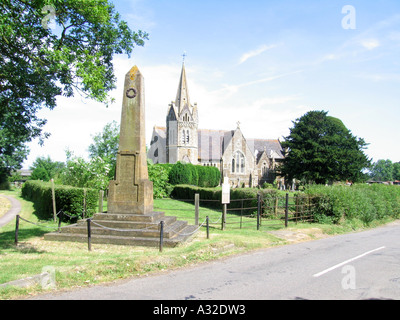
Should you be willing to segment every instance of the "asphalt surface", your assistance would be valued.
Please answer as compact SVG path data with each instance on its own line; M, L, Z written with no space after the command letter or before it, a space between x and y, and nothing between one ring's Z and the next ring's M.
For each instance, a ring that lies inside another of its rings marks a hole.
M19 201L12 197L4 195L0 195L2 197L4 197L8 199L11 203L11 208L5 215L0 218L0 227L4 226L11 222L11 221L15 219L16 215L21 211L21 205Z
M31 299L56 300L228 300L263 300L300 299L325 300L400 299L400 221L371 230L332 237L324 239L260 250L180 270L173 271L147 277L135 278L110 284L90 287L67 292L54 292L35 297Z

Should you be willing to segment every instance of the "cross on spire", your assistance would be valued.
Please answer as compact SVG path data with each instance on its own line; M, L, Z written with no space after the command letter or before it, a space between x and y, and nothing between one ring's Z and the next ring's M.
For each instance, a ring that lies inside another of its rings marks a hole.
M182 54L183 60L183 64L185 61L185 57L187 56L186 51Z

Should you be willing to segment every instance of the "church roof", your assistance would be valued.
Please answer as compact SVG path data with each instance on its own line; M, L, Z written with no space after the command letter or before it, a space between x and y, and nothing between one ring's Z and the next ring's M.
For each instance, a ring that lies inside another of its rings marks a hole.
M247 139L247 143L255 155L257 150L259 155L261 155L264 150L266 151L268 158L283 159L284 157L284 152L280 143L278 139Z
M175 106L177 106L179 114L181 111L185 106L185 105L190 106L190 102L188 88L186 76L186 73L184 64L183 63L182 68L181 75L176 97Z
M162 138L166 138L166 129L165 127L155 126L154 125L154 129L158 135Z
M199 159L206 160L220 160L225 150L225 147L228 145L232 138L234 131L217 130L199 129L198 132L198 155Z
M200 160L220 160L231 140L236 130L216 130L198 129L198 155ZM265 149L268 158L280 159L284 159L284 152L278 139L246 139L247 144L255 156L260 156Z

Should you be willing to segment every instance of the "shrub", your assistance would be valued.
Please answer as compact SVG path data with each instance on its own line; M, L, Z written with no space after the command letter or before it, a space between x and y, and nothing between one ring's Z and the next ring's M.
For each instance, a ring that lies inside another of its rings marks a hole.
M173 185L178 185L182 184L187 185L191 185L203 187L214 187L219 185L220 181L220 172L218 168L214 167L205 166L188 164L182 164L181 162L177 162L177 163L173 165L169 173L169 182Z
M11 188L10 182L8 181L2 181L4 182L0 182L0 190L10 190Z
M97 211L98 199L98 191L93 189L88 189L72 187L69 186L55 185L55 197L57 213L61 210L69 216L76 217L76 218L81 217L84 212L86 217L91 217ZM42 219L49 219L53 217L52 194L51 183L38 181L26 181L21 190L23 198L34 203L34 207L39 218ZM84 208L84 202L86 203Z
M173 188L169 181L169 173L173 166L169 164L148 164L148 170L149 178L153 183L153 198L163 198L169 196Z
M199 167L192 164L186 164L185 166L187 167L190 172L189 174L190 178L189 182L191 185L195 185L198 186L199 174L197 170L197 167Z
M42 167L38 167L34 169L31 175L30 179L34 180L38 180L49 181L50 179L50 177L46 169Z
M183 184L191 184L192 177L191 176L191 172L190 168L186 165L181 163L182 162L177 162L172 168L169 174L169 181L172 185Z
M318 222L324 222L329 221L334 223L338 223L343 219L347 219L351 220L358 219L368 226L372 221L387 218L398 218L400 215L400 188L397 186L377 185L356 184L350 187L348 186L308 186L305 191L307 194L315 196L314 200L315 206L315 217Z
M236 188L230 190L230 201L229 207L230 209L243 208L248 208L242 211L245 213L252 213L257 211L257 194L260 193L264 201L274 198L278 196L278 190L266 190L268 189L261 190L254 188ZM200 201L205 200L215 200L213 201L204 202L200 205L215 208L221 208L221 204L222 192L221 188L205 188L187 185L175 185L171 195L173 198L187 200L193 200L196 193L199 193ZM240 212L234 210L231 213Z
M215 187L219 185L220 181L220 172L218 168L214 167L204 166L199 166L201 165L197 166L196 167L199 177L197 185L201 187Z

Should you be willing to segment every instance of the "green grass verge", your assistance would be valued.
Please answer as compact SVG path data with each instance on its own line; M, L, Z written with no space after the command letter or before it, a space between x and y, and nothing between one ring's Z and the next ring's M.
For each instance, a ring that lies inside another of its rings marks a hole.
M104 245L92 244L92 251L88 252L86 243L51 242L43 240L43 234L56 229L57 225L50 221L40 221L35 214L32 203L21 198L19 191L4 191L0 193L14 196L22 203L21 217L38 224L44 224L52 229L24 222L20 222L19 245L14 246L15 225L14 221L0 229L0 284L15 280L21 279L41 273L43 267L52 266L56 271L56 285L58 290L88 286L126 278L143 276L152 273L189 266L196 263L213 260L229 255L241 253L256 249L285 244L285 241L265 231L283 228L283 223L271 226L264 222L260 231L256 231L255 218L243 218L243 229L239 229L239 224L228 224L225 231L220 231L220 221L210 227L210 239L206 239L206 229L202 226L193 239L175 248L165 248L161 254L157 248ZM164 211L166 215L172 215L194 224L194 204L168 199L166 200L155 200L154 206L155 210ZM336 234L362 228L362 224L358 225L321 225L305 223L291 224L291 229L301 229L318 228L327 234ZM0 299L14 299L47 292L38 285L24 289L12 287L0 288ZM220 211L200 207L200 223L204 222L206 216L209 216L211 221L218 221L221 215ZM227 223L232 221L239 222L240 217L233 215L228 215Z

